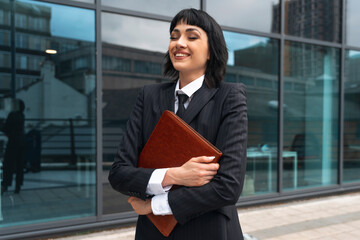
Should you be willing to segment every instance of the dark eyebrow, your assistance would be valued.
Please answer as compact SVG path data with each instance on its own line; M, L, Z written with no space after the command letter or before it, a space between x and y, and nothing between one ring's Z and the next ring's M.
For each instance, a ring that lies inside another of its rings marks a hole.
M193 28L190 28L186 29L186 32L196 31L201 35L200 31L197 29Z
M201 36L201 33L198 29L194 28L190 28L186 29L186 32L190 32L195 31L199 33ZM175 29L171 32L175 32L179 33L180 31L177 29Z

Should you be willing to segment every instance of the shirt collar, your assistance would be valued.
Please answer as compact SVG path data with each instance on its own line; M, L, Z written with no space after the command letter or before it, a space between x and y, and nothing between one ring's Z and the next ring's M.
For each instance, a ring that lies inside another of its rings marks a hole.
M177 81L175 91L175 97L177 92L184 94L185 94L190 98L196 91L200 89L203 84L204 79L204 75L201 76L195 80L188 84L186 86L181 89L179 89L179 80Z

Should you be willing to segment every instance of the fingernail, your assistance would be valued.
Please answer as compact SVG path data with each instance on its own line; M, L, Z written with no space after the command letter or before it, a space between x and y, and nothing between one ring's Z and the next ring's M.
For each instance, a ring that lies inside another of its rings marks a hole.
M212 157L208 157L208 160L212 160L216 157L214 156L210 156Z

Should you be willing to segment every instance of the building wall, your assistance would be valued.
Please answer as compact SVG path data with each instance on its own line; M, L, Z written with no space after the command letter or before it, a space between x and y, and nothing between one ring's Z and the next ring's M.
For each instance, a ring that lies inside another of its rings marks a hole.
M23 185L19 194L14 193L15 181L0 197L0 239L19 239L44 236L51 233L60 234L75 230L132 223L137 217L127 202L127 197L113 190L106 179L118 145L126 128L126 124L139 91L144 85L168 82L162 75L164 58L168 46L170 21L179 10L190 7L206 10L222 26L229 54L226 82L243 82L247 86L249 128L247 156L246 189L239 198L238 206L243 206L360 189L360 74L360 33L358 28L360 4L357 0L222 0L206 0L146 1L142 0L130 1L87 0L71 1L0 0L0 116L4 125L9 112L19 110L19 99L24 101L26 147ZM7 135L0 133L0 162L4 161Z

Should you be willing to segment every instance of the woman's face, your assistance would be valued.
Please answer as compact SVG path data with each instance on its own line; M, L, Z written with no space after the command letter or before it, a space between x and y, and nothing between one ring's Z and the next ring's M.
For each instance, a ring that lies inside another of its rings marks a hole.
M174 68L182 74L190 74L199 77L205 73L207 61L209 60L210 56L208 44L208 38L206 32L202 28L195 26L186 24L179 22L171 33L169 47L169 56Z

